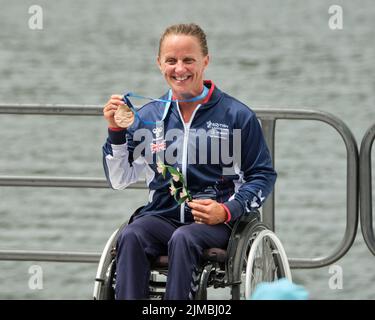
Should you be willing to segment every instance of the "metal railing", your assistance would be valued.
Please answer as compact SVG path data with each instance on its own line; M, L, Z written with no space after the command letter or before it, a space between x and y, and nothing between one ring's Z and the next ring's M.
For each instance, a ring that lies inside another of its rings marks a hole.
M374 256L375 254L375 237L373 227L372 202L372 180L371 157L371 152L373 143L375 139L375 123L367 131L361 143L360 154L360 214L361 228L364 239L366 244Z
M338 247L329 255L313 259L289 258L291 268L316 268L325 266L333 263L342 257L349 250L355 239L358 222L358 150L356 142L352 133L344 122L331 114L325 112L305 109L267 108L253 108L261 122L266 141L269 147L274 162L275 158L275 133L276 121L280 119L297 120L313 120L325 122L331 126L339 133L343 140L347 151L346 200L346 226L344 235ZM16 186L53 187L92 188L104 188L109 187L104 179L97 178L41 177L28 177L0 176L0 186ZM22 105L17 104L11 105L0 105L0 114L47 115L62 115L97 116L102 115L102 107L90 105ZM70 252L56 252L0 250L0 260L28 260L71 262L99 262L100 253ZM274 230L275 224L275 198L273 192L268 198L263 207L263 221ZM128 188L146 188L144 181L140 181Z

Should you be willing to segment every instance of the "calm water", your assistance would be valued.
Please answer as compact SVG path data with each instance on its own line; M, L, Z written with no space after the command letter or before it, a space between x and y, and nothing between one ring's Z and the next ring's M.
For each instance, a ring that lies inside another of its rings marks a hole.
M211 61L206 77L214 80L217 86L251 106L264 106L308 108L330 112L344 121L351 129L359 143L367 129L375 120L375 19L375 8L372 1L334 1L344 8L344 29L333 31L328 26L330 1L238 1L132 1L37 1L43 10L43 31L33 31L28 28L29 8L34 1L0 1L0 102L31 103L104 104L110 94L131 91L156 97L167 89L155 63L159 35L168 24L195 21L205 29L208 36ZM346 174L345 146L335 131L325 124L305 121L281 121L277 123L276 166L279 176L276 187L276 228L289 256L312 258L330 254L341 242L345 228ZM0 249L101 251L109 235L131 212L145 202L145 192L130 190L124 191L80 189L14 188L2 187L0 191ZM101 147L106 135L106 125L101 117L0 116L0 175L26 175L102 177ZM96 270L95 264L44 263L0 261L0 299L90 299ZM360 231L353 246L347 255L336 263L343 269L343 289L331 290L328 285L331 275L328 267L311 270L293 270L294 282L304 285L315 299L375 299L375 259L365 245ZM43 268L43 290L29 290L29 266L37 264ZM225 291L216 296L225 298Z

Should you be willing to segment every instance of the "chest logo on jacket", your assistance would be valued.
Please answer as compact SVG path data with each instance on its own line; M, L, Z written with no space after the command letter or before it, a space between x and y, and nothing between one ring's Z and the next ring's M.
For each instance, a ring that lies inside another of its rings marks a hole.
M166 150L166 140L162 138L164 138L164 131L163 127L159 126L153 128L152 132L155 137L153 137L153 142L150 143L150 147L152 155L153 154L162 151Z
M206 122L207 128L207 133L209 137L214 138L221 139L225 140L228 139L229 131L229 126L226 124L221 123L213 122L209 120L209 121Z
M162 138L163 128L161 127L155 127L152 131L156 138L155 140L160 140L158 139Z

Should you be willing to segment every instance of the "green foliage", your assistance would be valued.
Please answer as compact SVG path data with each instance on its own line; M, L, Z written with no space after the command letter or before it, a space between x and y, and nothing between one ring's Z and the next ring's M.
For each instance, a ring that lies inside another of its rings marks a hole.
M166 178L166 173L169 172L172 178L171 178L169 182L170 184L170 192L171 194L179 205L186 201L190 201L193 199L192 198L188 189L187 188L183 174L179 171L179 169L162 163L158 163L157 168L158 172L162 174L164 179Z

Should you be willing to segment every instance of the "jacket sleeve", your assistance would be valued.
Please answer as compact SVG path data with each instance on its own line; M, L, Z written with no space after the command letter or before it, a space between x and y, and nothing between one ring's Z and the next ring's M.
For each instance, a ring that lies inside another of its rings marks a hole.
M230 210L231 220L234 220L246 212L249 212L260 207L268 195L272 192L277 174L273 168L270 153L265 141L261 127L254 112L250 111L245 117L242 113L240 124L241 134L241 162L235 165L236 172L239 177L239 184L240 186L233 196L223 204Z
M108 129L108 138L102 149L103 153L103 161L104 171L108 182L113 189L124 189L131 184L137 182L140 175L145 167L144 157L140 157L134 160L133 157L134 145L131 132L126 130L116 131Z

